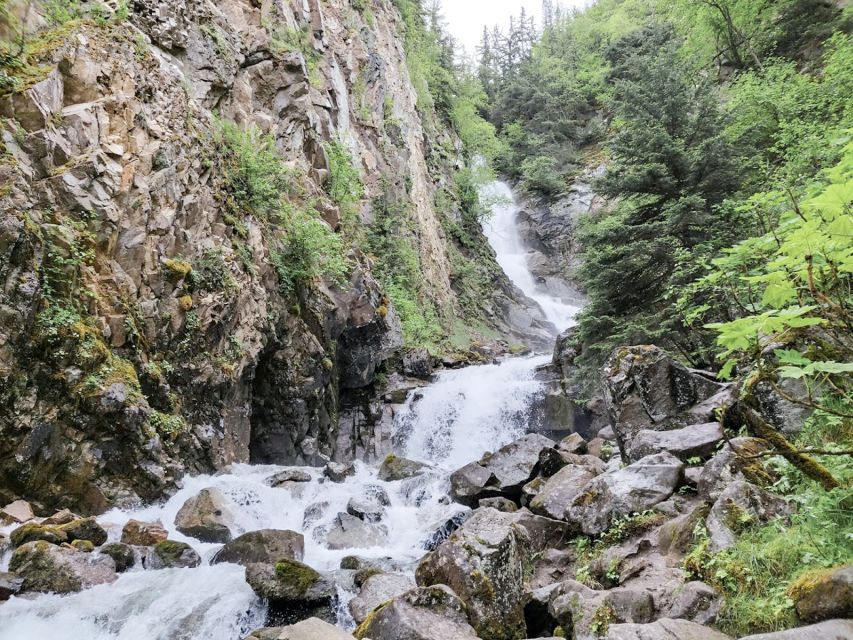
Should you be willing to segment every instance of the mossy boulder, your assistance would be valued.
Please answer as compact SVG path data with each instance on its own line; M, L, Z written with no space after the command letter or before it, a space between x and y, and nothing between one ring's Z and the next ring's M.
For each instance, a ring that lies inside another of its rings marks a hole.
M17 548L11 558L9 569L24 580L22 592L49 592L63 594L78 592L86 588L115 581L117 577L115 564L111 557L105 555L80 551L69 546L60 547L42 540L25 543Z
M82 518L60 525L49 525L34 523L28 523L14 530L11 535L11 543L17 547L32 541L42 540L53 544L72 543L77 540L83 540L88 541L97 546L105 543L107 539L107 532L96 522L95 518Z
M99 548L99 552L112 558L115 563L117 573L122 573L135 566L136 562L136 556L132 547L123 543L110 543Z
M798 614L801 620L808 622L817 622L834 618L853 618L853 563L832 569L807 572L792 584L789 589L789 595L794 602Z
M301 606L327 604L331 602L336 592L334 584L312 568L298 561L290 559L282 559L274 564L264 563L249 564L246 568L246 581L258 595L268 600L271 605L294 605Z
M165 540L158 543L153 546L151 552L148 556L148 568L156 569L173 568L193 568L201 565L201 558L197 552L189 545L183 542L169 540Z
M414 477L423 473L430 469L429 465L397 456L393 454L389 454L383 461L379 469L378 476L380 480L387 481L398 481Z
M214 563L234 563L246 566L257 563L272 564L284 559L301 561L304 555L304 538L302 534L287 530L278 530L266 529L243 534L225 545L216 555L213 560Z

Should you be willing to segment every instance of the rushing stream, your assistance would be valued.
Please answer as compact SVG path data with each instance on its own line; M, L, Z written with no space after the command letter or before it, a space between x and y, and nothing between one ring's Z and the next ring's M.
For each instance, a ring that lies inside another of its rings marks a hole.
M525 434L530 406L542 389L534 373L549 357L534 356L440 373L431 385L412 393L397 418L395 442L401 455L433 465L433 472L400 482L380 482L376 469L357 462L355 475L340 484L323 479L322 469L308 469L313 481L286 488L271 488L265 481L283 467L236 465L226 473L187 478L179 491L165 503L134 510L112 510L98 519L108 529L111 541L118 541L123 525L130 519L162 522L173 540L188 542L202 555L203 565L195 569L130 570L112 584L98 586L70 596L15 597L0 606L0 640L176 640L237 640L264 623L267 609L244 580L244 568L233 564L209 564L220 545L201 543L175 531L175 515L184 502L206 487L217 487L234 506L233 536L260 529L288 529L305 534L305 563L322 572L336 572L343 557L353 554L368 558L392 558L401 571L412 573L430 538L443 524L467 508L446 500L449 472ZM387 542L371 549L353 548L332 551L325 547L321 533L346 507L351 497L364 495L377 485L382 487L391 499L381 523L388 529ZM512 204L499 206L489 236L507 273L527 295L535 300L558 327L567 326L576 310L538 290L526 264L514 219L517 212ZM346 604L354 594L340 588L338 620L342 626L350 626ZM0 570L8 564L9 554L0 559ZM507 185L498 184L498 191L509 192Z

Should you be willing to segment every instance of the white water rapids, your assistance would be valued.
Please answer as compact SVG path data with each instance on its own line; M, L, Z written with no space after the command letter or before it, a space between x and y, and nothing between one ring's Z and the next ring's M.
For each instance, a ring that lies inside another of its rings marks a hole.
M518 222L519 208L511 187L504 182L498 181L485 186L481 191L481 195L487 200L492 200L492 216L484 225L484 232L496 253L497 261L509 278L523 293L540 307L546 319L561 331L573 326L575 317L581 308L575 305L569 304L546 290L544 286L539 284L530 269L528 257L530 252L524 245Z
M218 488L232 504L236 519L231 529L234 536L260 529L288 529L305 534L305 563L322 572L336 572L343 556L356 555L367 558L391 558L404 571L411 572L425 552L424 544L444 523L467 508L446 500L449 473L526 433L529 408L542 391L542 384L535 379L535 370L550 358L535 356L440 373L432 384L412 393L396 420L399 454L434 465L433 473L399 482L380 482L376 469L357 462L355 475L340 484L323 479L321 469L308 469L313 481L290 488L272 488L264 481L284 467L236 465L226 473L184 479L183 487L167 502L134 510L111 510L97 520L109 530L110 541L118 541L123 525L130 519L161 522L169 531L170 539L187 542L203 556L203 565L193 569L144 570L138 567L120 575L117 581L68 596L46 595L15 597L0 606L0 640L238 640L265 623L266 607L244 580L244 568L233 564L208 564L221 545L201 543L174 530L175 515L185 501L207 487ZM366 495L371 486L381 485L391 499L381 523L388 528L387 544L369 549L328 550L315 533L345 511L350 497ZM561 329L569 325L576 309L539 290L526 265L526 256L518 234L516 205L501 204L497 209L488 235L508 276L531 298L537 302L551 321ZM340 588L339 623L350 627L345 603L354 595ZM501 195L512 195L509 187L499 182L494 189ZM8 565L9 553L0 558L0 572ZM314 518L305 518L308 509Z

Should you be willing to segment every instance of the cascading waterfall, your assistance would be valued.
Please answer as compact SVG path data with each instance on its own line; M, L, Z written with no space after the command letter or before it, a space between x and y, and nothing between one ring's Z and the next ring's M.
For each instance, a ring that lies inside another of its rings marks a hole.
M529 251L524 245L518 223L519 209L511 187L504 182L496 181L482 188L481 195L488 201L492 201L492 216L484 225L484 231L490 244L496 252L497 261L511 281L529 298L539 306L547 320L553 324L561 332L574 325L577 313L582 309L578 306L569 304L545 290L537 281L529 266L528 259Z
M66 596L50 595L12 599L0 606L0 640L27 640L43 637L61 640L236 640L265 623L266 607L245 582L243 567L231 564L209 564L221 545L201 543L177 532L173 521L183 503L206 487L216 487L230 502L234 515L232 535L263 529L288 529L305 534L305 563L320 571L336 572L343 557L353 554L368 558L391 558L400 571L412 573L429 540L445 523L468 509L445 499L452 471L528 432L528 409L543 390L535 375L536 368L548 361L548 356L534 356L439 373L432 384L412 393L397 418L395 440L401 455L432 465L433 470L423 476L395 482L380 482L376 469L357 462L355 475L338 484L327 481L319 469L307 469L313 480L286 488L272 488L265 481L284 467L236 465L226 473L186 478L182 488L165 503L132 510L112 510L98 519L108 530L111 542L119 539L123 525L130 519L163 522L172 540L187 542L202 555L203 565L193 569L144 570L137 567L119 576L118 581ZM540 291L527 265L516 222L517 209L514 204L500 203L487 233L508 276L537 304L558 328L566 328L577 309ZM322 533L346 507L351 497L364 495L379 485L391 500L381 521L388 531L387 542L378 547L330 550L324 545ZM341 585L338 618L341 626L351 626L345 604L354 594ZM510 188L497 182L492 191L511 198ZM0 570L8 565L9 553L0 558Z

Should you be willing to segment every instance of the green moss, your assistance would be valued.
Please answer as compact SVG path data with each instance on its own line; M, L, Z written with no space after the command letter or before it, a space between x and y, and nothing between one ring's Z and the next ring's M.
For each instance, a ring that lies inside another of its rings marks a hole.
M377 606L370 612L361 625L360 624L353 633L357 640L363 640L369 632L371 627L379 613L385 608L390 605L392 601L389 600Z
M192 265L188 262L177 259L166 259L163 264L164 269L168 272L169 278L175 281L179 281L185 279L192 273L193 269Z
M320 574L310 567L294 560L287 559L283 559L275 564L275 571L277 579L292 587L300 595L304 596L311 587L321 578Z
M94 551L95 547L92 541L86 540L75 540L70 544L76 549L83 552L89 553Z
M606 603L597 608L592 617L590 624L590 631L599 638L604 638L607 634L611 623L615 621L616 617L616 612L610 604Z
M172 442L188 431L189 427L184 418L179 415L166 414L155 410L149 415L147 420L149 425L159 434Z

